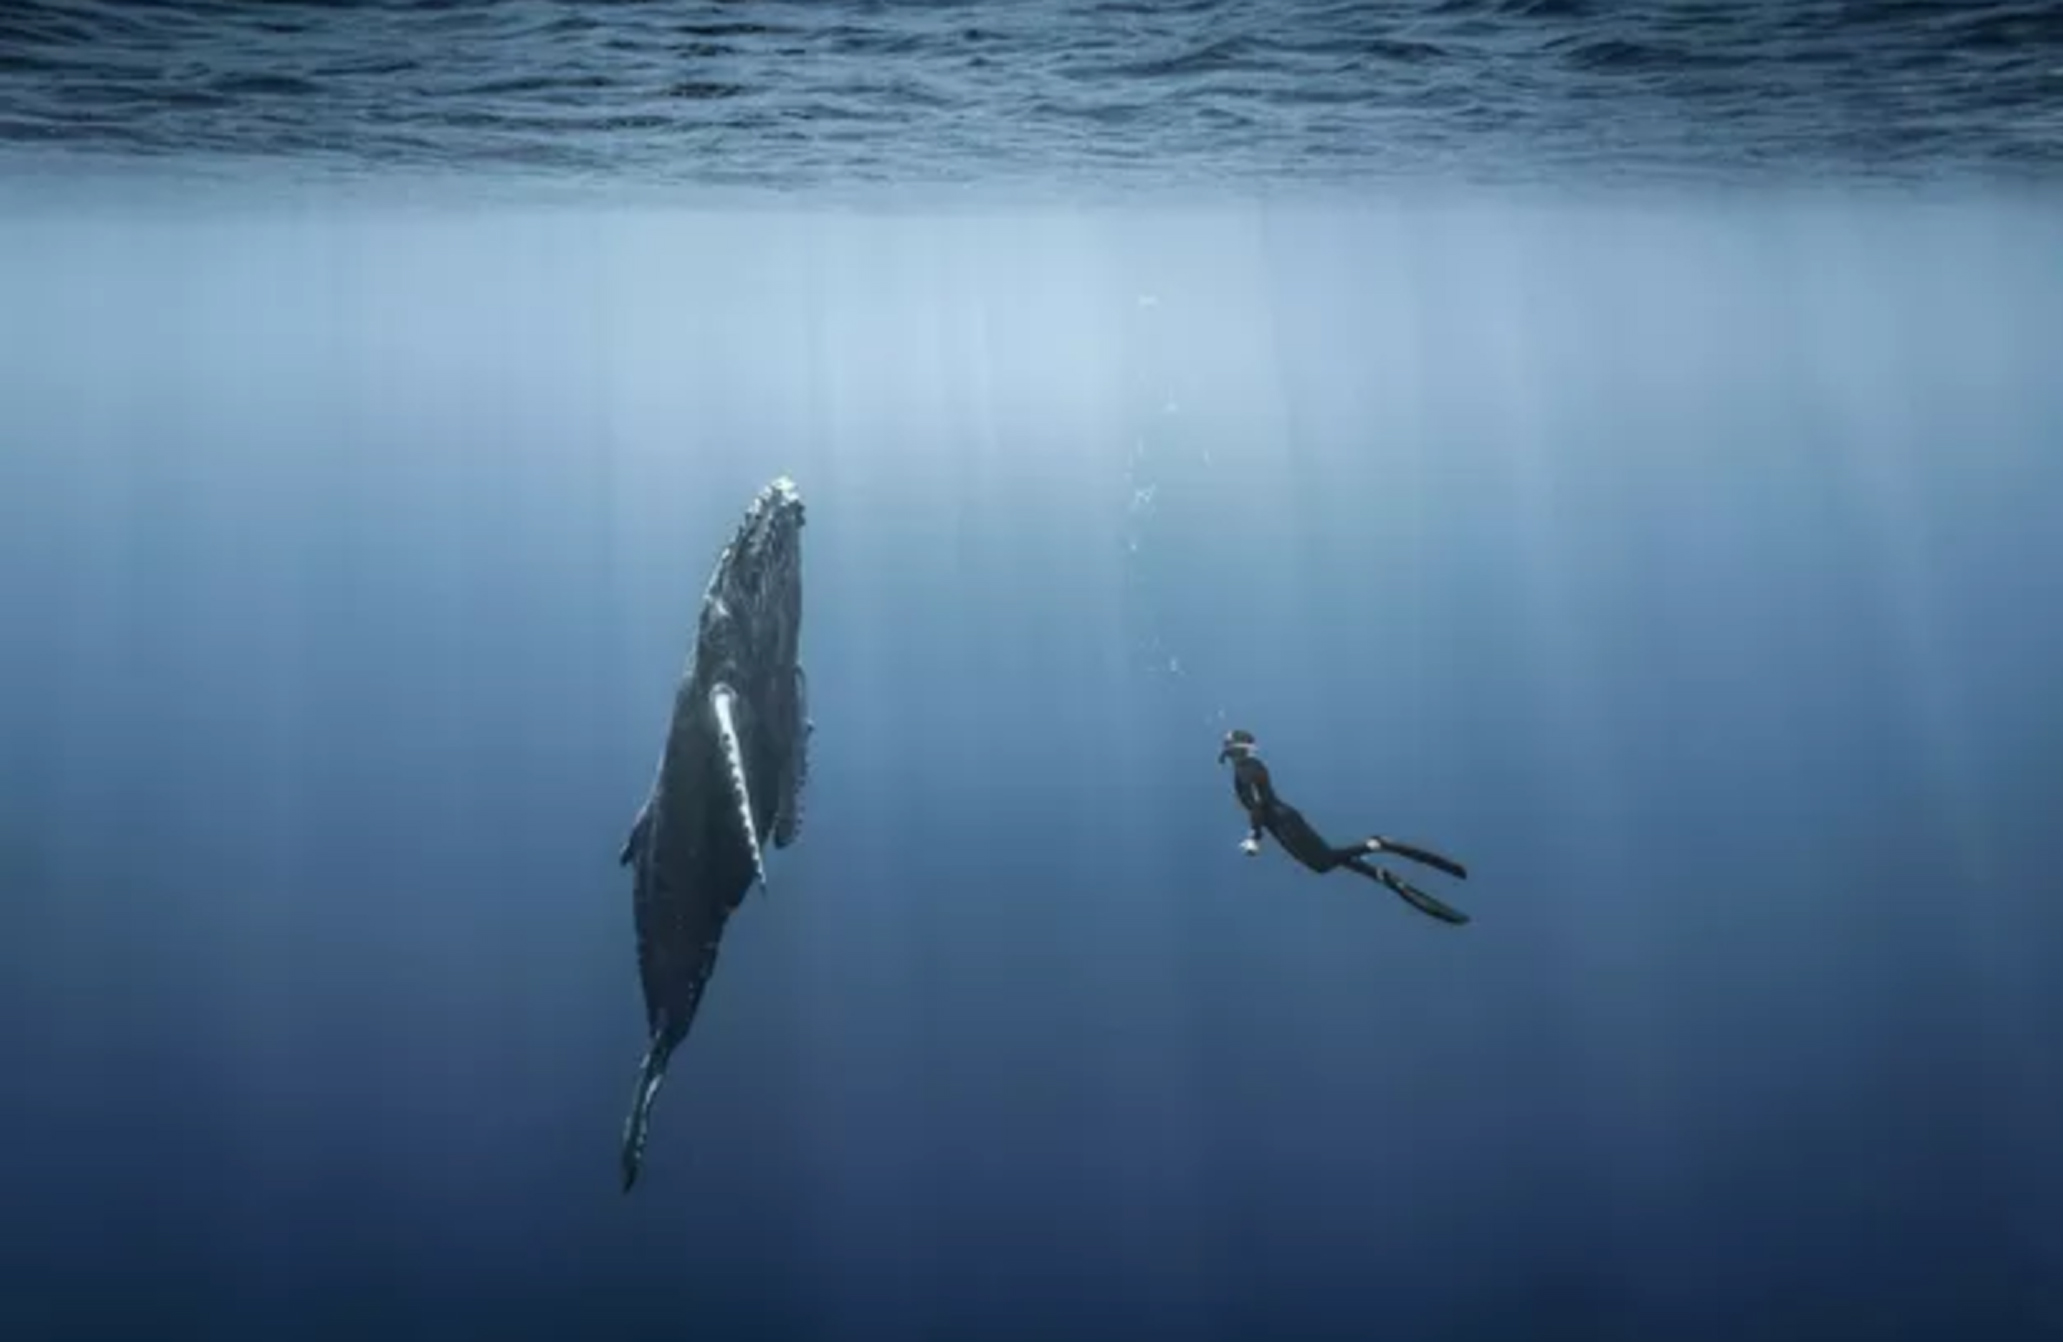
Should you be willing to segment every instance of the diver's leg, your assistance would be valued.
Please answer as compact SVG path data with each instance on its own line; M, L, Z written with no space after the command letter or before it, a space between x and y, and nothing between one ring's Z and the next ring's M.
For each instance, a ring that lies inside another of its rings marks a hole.
M1300 812L1286 805L1278 805L1267 828L1283 851L1309 869L1320 874L1330 872L1346 860L1365 852L1365 848L1336 849L1320 836Z
M1299 863L1315 873L1324 874L1334 870L1350 857L1357 855L1364 850L1357 849L1335 850L1321 843L1295 843L1285 842L1277 835L1278 846Z
M1337 850L1321 845L1312 845L1307 847L1292 851L1292 855L1301 863L1314 872L1321 874L1328 873L1341 865L1356 850Z
M1469 916L1426 893L1386 869L1369 863L1359 855L1345 861L1341 864L1384 885L1419 911L1438 920L1455 925L1464 925L1471 921Z
M1367 840L1366 851L1391 853L1408 860L1432 867L1460 879L1467 879L1467 871L1462 864L1430 850L1389 838L1377 836Z

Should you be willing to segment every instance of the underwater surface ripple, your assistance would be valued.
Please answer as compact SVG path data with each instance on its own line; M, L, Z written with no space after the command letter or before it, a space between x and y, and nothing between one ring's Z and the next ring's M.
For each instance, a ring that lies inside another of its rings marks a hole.
M1690 0L1632 5L1573 0L1417 0L1402 4L1055 1L1033 5L468 3L244 4L23 3L0 13L0 154L171 156L189 164L276 158L313 170L480 169L631 181L801 189L852 182L1119 181L1159 185L1350 181L1436 175L1448 178L1843 176L1889 179L2046 177L2063 165L2063 10L2041 3Z

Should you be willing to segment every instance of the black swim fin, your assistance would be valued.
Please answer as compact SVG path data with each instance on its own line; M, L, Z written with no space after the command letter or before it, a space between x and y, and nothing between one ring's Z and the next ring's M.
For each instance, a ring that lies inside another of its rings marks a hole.
M1467 871L1462 864L1426 849L1387 838L1378 837L1374 841L1377 851L1388 853L1437 869L1459 879L1467 879Z
M1376 867L1377 879L1422 913L1451 925L1466 925L1471 921L1470 916L1446 904L1391 873Z

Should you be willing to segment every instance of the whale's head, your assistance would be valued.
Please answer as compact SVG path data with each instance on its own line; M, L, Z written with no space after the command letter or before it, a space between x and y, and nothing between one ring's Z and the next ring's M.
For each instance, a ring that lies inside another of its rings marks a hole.
M798 659L802 604L801 533L805 523L805 508L794 482L783 475L755 496L713 571L701 610L697 657L707 682L728 684L739 695L755 699L768 683L791 678Z
M799 648L802 617L802 531L805 521L804 505L794 483L784 475L756 495L713 571L700 616L693 689L704 697L705 720L720 733L734 793L747 817L755 865L763 881L762 842L785 847L798 835L807 772L810 728Z

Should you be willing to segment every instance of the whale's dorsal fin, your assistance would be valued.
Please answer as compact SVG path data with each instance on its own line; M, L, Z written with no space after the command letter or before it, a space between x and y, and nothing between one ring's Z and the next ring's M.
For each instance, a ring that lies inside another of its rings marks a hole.
M651 808L649 799L640 808L619 853L619 865L629 866L637 860L647 840L651 825Z

